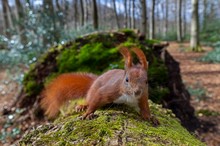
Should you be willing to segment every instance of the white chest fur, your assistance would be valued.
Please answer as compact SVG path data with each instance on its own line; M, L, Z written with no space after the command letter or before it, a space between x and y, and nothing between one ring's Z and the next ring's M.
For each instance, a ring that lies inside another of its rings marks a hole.
M138 98L139 100L140 96L135 96L124 94L123 95L119 97L119 98L114 101L114 103L121 104L125 104L134 108L135 108L135 110L139 112L140 110L138 104Z

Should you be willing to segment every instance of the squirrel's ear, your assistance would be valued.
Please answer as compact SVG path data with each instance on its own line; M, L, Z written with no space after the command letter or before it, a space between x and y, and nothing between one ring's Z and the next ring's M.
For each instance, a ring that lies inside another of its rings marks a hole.
M121 47L119 50L120 52L123 56L125 60L125 68L127 69L131 67L132 65L132 57L129 51L126 47Z
M148 63L145 55L141 49L137 48L132 48L132 50L137 56L142 66L142 69L143 67L146 71L148 68Z

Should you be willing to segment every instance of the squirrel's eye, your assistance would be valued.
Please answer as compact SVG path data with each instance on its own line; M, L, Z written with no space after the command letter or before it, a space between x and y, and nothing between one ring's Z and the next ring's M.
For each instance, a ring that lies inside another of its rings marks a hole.
M127 76L125 81L128 82L128 78Z

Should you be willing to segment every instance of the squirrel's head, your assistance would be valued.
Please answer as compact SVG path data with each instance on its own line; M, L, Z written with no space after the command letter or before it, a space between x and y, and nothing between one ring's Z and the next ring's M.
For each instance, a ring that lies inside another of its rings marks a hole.
M124 92L131 95L140 96L145 90L146 92L147 84L147 77L148 63L145 55L141 49L137 48L132 48L132 51L136 54L138 59L139 59L139 63L138 64L134 64L132 60L133 60L131 54L127 48L123 47L121 49L120 47L120 52L123 56L125 60L125 74L122 87Z

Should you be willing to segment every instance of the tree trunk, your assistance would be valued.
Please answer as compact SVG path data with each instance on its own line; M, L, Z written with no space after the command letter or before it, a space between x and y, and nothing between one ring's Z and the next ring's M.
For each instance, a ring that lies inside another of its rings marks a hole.
M177 17L177 40L181 42L182 40L182 0L178 0L177 7L177 14L178 12Z
M124 24L124 28L127 28L128 26L128 22L127 24L128 20L128 14L127 10L128 12L127 7L127 0L124 0L124 4L125 12Z
M89 19L89 7L88 9L89 4L87 0L85 0L85 23L88 23Z
M168 15L169 5L169 1L167 0L165 2L165 8L164 6L165 12L165 20L164 33L164 37L168 36L167 35L168 29L168 17L169 19Z
M200 51L199 48L199 27L198 12L198 0L192 0L192 11L191 26L191 33L190 46L193 51Z
M135 0L132 0L132 7L131 11L132 11L131 24L131 28L135 29Z
M115 17L116 19L117 29L121 28L120 27L118 15L117 16L116 4L115 0L113 0L113 5Z
M152 0L151 7L150 21L150 26L149 35L149 39L154 39L154 37L155 29L154 31L155 26L153 25L155 25L154 21L155 17L154 18L155 4L155 0Z
M58 42L59 40L59 35L57 31L56 30L56 26L57 28L54 14L54 11L53 0L44 0L43 3L44 14L45 12L48 18L49 17L50 19L48 23L52 23L50 24L53 29L54 30L49 30L48 32L49 34L47 35L52 35L50 36L54 39L53 40L49 39L48 38L47 36L43 36L43 42L45 46L49 43L53 41Z
M186 26L187 28L186 20L187 6L187 1L185 0L183 2L183 9L182 13L183 11L183 16L182 29L182 37L184 38L186 34L187 29Z
M27 42L27 38L25 34L24 19L24 11L23 11L24 9L20 0L15 0L16 8L17 8L18 20L18 25L20 40L22 44L26 44Z
M131 0L128 0L128 27L131 28Z
M203 3L204 10L203 15L203 31L207 30L206 29L207 17L207 0L204 0Z
M83 0L80 0L81 14L81 26L84 26L84 9Z
M141 28L143 29L141 29L143 34L146 36L146 32L147 34L146 30L147 22L146 9L147 9L146 6L146 0L141 0L141 5L142 11L141 15L142 14L141 16L142 24Z
M74 3L74 23L75 29L77 29L78 15L78 0L75 0Z
M7 8L8 4L8 0L2 0L3 13L4 23L4 36L5 34L8 38L10 35L8 31L9 27L10 28L9 24L9 20Z
M94 3L92 3L93 9L93 26L96 31L98 28L98 15L97 4L96 0L91 1Z

